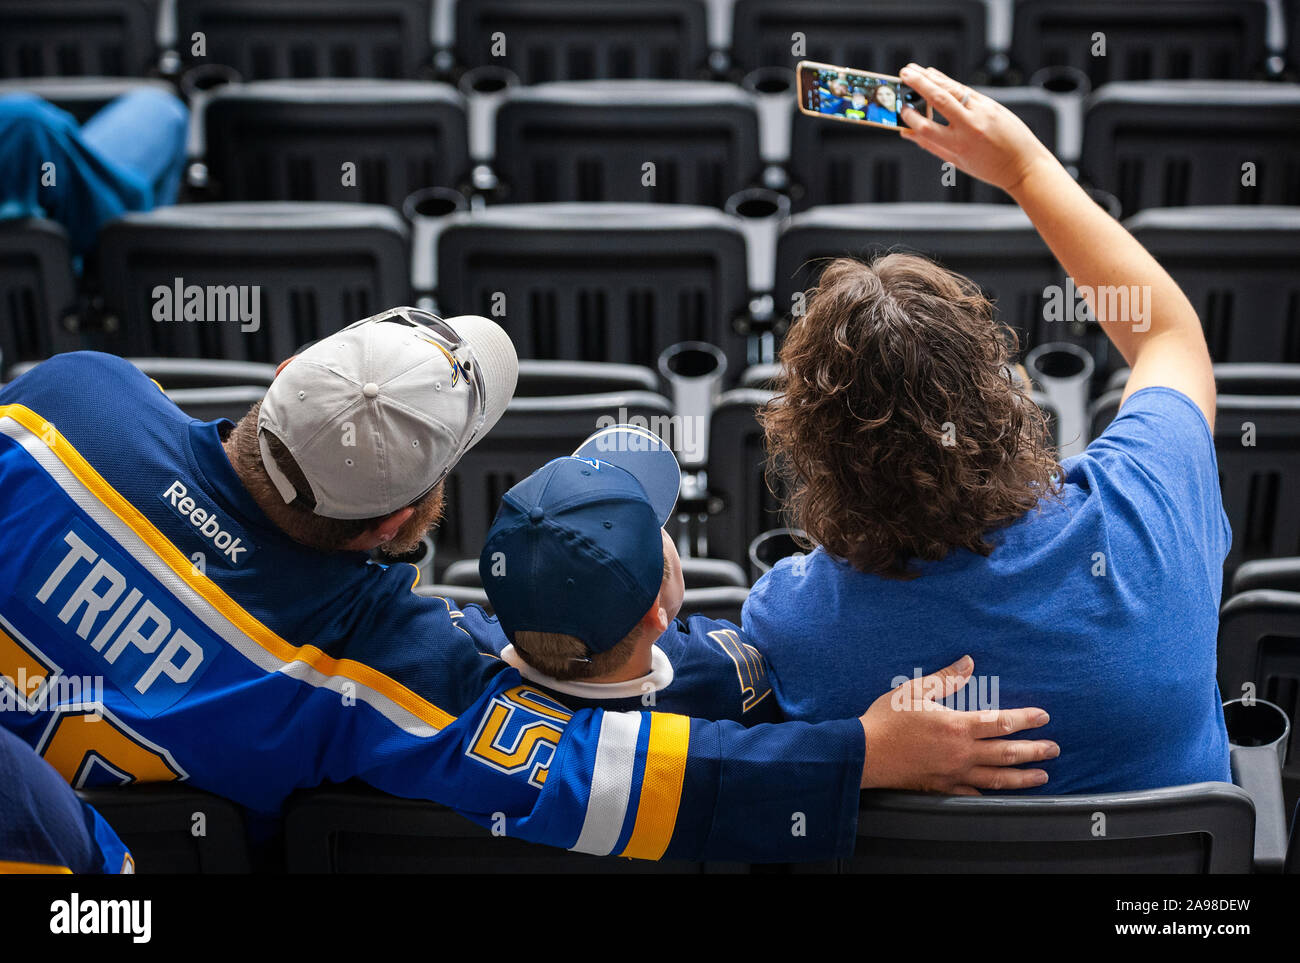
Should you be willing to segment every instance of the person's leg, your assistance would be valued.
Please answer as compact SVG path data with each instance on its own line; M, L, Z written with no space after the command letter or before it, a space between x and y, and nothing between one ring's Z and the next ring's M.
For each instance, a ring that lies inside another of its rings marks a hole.
M150 188L150 207L169 205L175 202L184 169L188 115L186 106L172 94L154 88L141 88L117 98L94 115L81 129L82 139L91 149Z
M45 216L64 225L74 253L81 255L93 249L101 224L127 210L143 208L149 200L148 190L131 177L126 177L83 143L77 123L71 115L28 93L0 96L0 209L6 217Z

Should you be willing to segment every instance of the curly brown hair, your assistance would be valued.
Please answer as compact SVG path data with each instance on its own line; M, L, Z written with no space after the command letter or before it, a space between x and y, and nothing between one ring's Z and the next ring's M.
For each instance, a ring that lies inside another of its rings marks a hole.
M869 262L837 258L826 267L808 298L806 313L793 324L780 353L783 371L778 394L760 414L773 470L785 483L785 510L808 538L861 571L900 580L917 576L913 560L938 560L959 547L987 556L993 550L987 534L1059 494L1058 467L1042 413L1012 373L1008 361L1016 349L1015 335L994 321L992 306L974 282L918 255L890 253Z

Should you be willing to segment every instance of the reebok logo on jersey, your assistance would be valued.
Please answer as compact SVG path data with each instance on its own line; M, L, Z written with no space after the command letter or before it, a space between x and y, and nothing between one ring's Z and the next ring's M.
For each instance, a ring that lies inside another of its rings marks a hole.
M230 522L220 519L212 508L190 494L182 482L175 480L160 496L165 504L169 505L178 516L193 526L198 534L212 544L223 558L235 566L241 566L253 552L253 548L247 543L243 534L238 532Z

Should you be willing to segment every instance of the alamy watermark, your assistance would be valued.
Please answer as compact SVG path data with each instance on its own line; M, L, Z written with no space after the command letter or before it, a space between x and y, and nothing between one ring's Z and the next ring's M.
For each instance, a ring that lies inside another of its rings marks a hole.
M186 285L183 278L177 276L171 285L159 285L152 288L151 296L153 300L152 317L155 322L169 322L180 321L213 324L238 323L242 332L249 333L259 331L261 324L260 285Z

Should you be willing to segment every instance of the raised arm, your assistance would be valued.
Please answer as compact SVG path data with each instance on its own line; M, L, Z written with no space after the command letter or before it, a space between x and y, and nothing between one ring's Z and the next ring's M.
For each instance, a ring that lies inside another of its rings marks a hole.
M928 119L909 107L902 116L909 128L902 136L980 180L1007 191L1019 204L1088 302L1101 327L1132 368L1124 398L1143 387L1164 386L1181 391L1199 407L1213 428L1216 394L1209 352L1195 310L1173 279L1122 225L1096 204L1016 115L998 102L955 81L935 69L910 65L902 70L901 78L923 95L949 123L945 126Z

